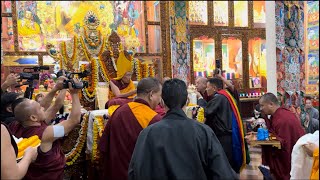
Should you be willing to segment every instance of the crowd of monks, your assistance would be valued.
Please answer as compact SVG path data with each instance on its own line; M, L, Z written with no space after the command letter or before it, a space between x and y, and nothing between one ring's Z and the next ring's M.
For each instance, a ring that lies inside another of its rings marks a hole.
M205 122L201 123L186 116L184 109L188 104L188 95L186 82L178 79L168 79L162 82L155 78L143 78L135 88L131 79L132 73L131 61L124 57L117 60L117 77L110 81L110 87L109 101L105 104L108 111L108 120L98 146L101 155L99 164L101 171L98 176L102 179L230 179L238 179L241 172L250 161L248 146L251 140L246 138L246 131L243 127L242 120L239 110L239 98L236 88L220 74L216 74L214 78L197 78L196 82L197 92L197 104L205 109ZM72 98L72 109L68 119L57 124L50 124L51 120L63 105L63 98L67 90L63 88L63 83L66 78L61 75L51 91L39 102L22 97L14 93L6 92L1 92L1 154L1 179L64 179L65 157L61 145L64 136L71 132L80 121L81 117L81 106L78 93L80 89L75 89L69 84L69 92ZM306 134L297 116L287 109L281 106L276 96L271 93L265 93L259 101L262 116L265 120L268 131L274 135L281 144L281 150L271 146L262 146L262 164L269 167L269 177L273 179L290 179L291 164L291 156L293 148L298 140ZM16 162L18 149L12 134L17 138L27 138L36 135L42 140L40 146L28 148L20 162ZM311 156L315 157L314 167L311 176L318 176L318 145L309 143L302 145ZM16 75L9 75L5 83L11 83L17 80ZM53 96L58 93L56 101L52 103ZM75 78L75 83L80 83ZM2 90L6 90L5 86Z

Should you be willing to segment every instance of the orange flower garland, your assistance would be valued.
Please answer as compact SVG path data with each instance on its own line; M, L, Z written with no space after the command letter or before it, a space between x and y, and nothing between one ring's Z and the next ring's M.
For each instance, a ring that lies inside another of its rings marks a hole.
M103 133L104 127L104 120L102 116L96 116L93 122L93 139L92 152L92 156L91 158L92 162L96 161L99 157L97 149L98 143Z
M73 67L76 62L77 45L78 38L76 37L78 36L74 36L73 51L73 53L70 59L67 53L67 50L66 43L64 40L61 44L61 53L60 68L64 68L62 66L64 64L65 67L70 68L72 68L70 67L69 66L70 61L72 66ZM63 61L63 64L62 63Z
M137 81L140 81L141 79L141 73L140 64L141 66L140 60L136 59L133 59L132 64L133 64L132 67L134 67L135 73L136 73Z
M154 67L151 63L149 66L149 73L150 77L155 77L155 72Z
M92 72L91 77L92 85L87 88L83 88L82 91L87 101L91 102L95 99L96 91L95 92L96 88L96 87L98 83L97 80L98 82L98 67L96 59L92 58L91 61ZM82 70L84 70L83 68Z
M144 63L146 64L142 64L142 68L143 66L142 71L142 78L145 78L149 76L148 64Z
M107 69L105 65L102 61L100 55L98 59L100 69L100 73L104 80L104 81L109 82L109 77Z
M66 159L66 165L70 166L71 165L75 162L80 155L81 152L83 148L86 141L87 134L88 122L88 114L85 114L81 123L81 130L80 128L78 139L76 140L76 144L72 150L68 153L65 155Z
M107 70L104 64L102 63L101 56L104 51L105 47L105 37L103 37L102 43L101 47L97 56L98 61L90 54L86 46L85 45L83 38L80 38L81 45L82 45L84 49L84 53L87 59L90 60L92 68L92 72L91 77L92 82L91 86L82 90L85 97L87 101L92 102L94 101L96 93L95 91L98 83L99 78L98 74L100 69L100 72L105 81L109 81Z

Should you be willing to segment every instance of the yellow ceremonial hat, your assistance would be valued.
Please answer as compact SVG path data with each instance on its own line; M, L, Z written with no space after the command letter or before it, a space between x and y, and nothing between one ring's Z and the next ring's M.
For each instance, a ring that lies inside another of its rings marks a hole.
M115 80L119 80L128 72L132 72L133 68L132 67L132 62L128 59L126 57L124 53L124 51L121 51L120 53L116 64L117 68L117 78L116 76Z

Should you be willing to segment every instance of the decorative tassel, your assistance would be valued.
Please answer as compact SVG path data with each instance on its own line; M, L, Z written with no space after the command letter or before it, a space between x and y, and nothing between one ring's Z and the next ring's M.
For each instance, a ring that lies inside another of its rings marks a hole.
M285 2L285 4L288 8L287 16L289 20L291 17L291 9L292 5L291 2Z

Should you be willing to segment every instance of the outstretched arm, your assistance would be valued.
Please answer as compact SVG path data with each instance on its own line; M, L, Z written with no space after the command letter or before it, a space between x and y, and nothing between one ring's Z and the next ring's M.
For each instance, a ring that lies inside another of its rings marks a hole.
M63 84L64 80L68 79L67 78L63 76L60 76L58 79L56 84L51 91L47 94L46 95L40 102L40 104L46 111L50 106L52 101L57 91L62 90L63 88Z
M110 80L110 85L111 89L115 96L116 97L128 97L134 94L136 94L136 89L130 91L126 93L121 93L118 87L111 81Z
M72 101L72 109L69 117L68 120L62 122L56 125L52 125L47 127L44 132L42 138L40 148L42 152L47 152L52 148L52 144L55 140L60 138L67 134L74 129L75 126L80 123L81 115L81 106L78 93L78 89L73 89L71 85L71 83L69 83L70 95L71 93ZM75 79L74 78L75 83L79 83L79 81Z
M26 174L29 166L31 162L33 162L37 157L37 149L33 147L29 148L25 151L24 156L20 162L18 163L16 162L16 158L14 149L11 143L10 136L10 135L7 129L4 125L1 125L1 179L22 179Z
M62 89L58 95L54 103L55 104L53 104L45 111L46 117L45 123L46 122L48 124L50 123L52 119L54 119L56 114L63 105L67 90L66 89Z
M232 90L233 91L234 91L234 87L233 83L232 85L230 81L225 78L220 74L216 74L216 77L220 78L226 85L226 86Z

